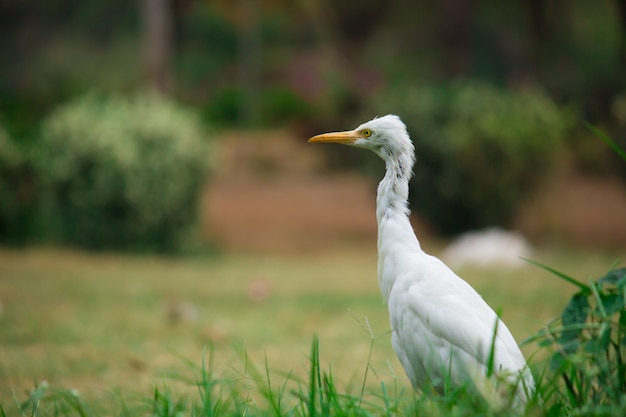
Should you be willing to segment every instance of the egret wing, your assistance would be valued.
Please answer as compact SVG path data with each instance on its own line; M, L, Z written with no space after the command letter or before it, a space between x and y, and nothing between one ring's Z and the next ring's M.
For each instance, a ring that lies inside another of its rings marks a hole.
M397 335L396 345L411 346L402 353L414 362L419 360L427 368L437 368L448 367L452 375L458 375L462 372L486 372L492 344L494 342L494 370L516 371L525 367L525 361L513 337L504 324L471 286L457 276L437 258L431 257L426 272L423 264L420 269L431 276L437 276L436 282L417 279L413 279L401 294L393 294L394 305L403 306L392 317L392 325ZM492 337L498 321L496 338Z

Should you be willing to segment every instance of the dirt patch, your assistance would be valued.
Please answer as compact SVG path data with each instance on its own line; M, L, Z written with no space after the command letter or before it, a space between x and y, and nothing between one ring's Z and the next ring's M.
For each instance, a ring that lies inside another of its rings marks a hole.
M539 240L554 239L564 240L577 245L611 247L626 247L626 187L616 179L584 176L576 173L566 173L556 178L535 196L519 213L517 225L527 235Z
M252 181L246 182L215 182L207 194L207 213L208 219L206 233L228 249L247 250L311 250L324 247L334 243L375 239L376 234L375 203L371 187L358 178L350 177L321 177L278 180L267 182Z

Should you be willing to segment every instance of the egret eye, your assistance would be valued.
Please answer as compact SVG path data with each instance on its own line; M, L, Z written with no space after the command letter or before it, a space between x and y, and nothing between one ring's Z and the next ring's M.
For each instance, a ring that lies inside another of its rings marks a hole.
M372 131L369 129L363 129L362 132L363 136L366 137L366 138L371 136L372 135Z

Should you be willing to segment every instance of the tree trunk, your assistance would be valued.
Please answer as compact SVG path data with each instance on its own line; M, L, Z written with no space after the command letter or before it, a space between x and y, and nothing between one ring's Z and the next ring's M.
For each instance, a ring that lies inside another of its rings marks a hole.
M242 92L242 98L239 117L241 126L247 128L255 126L259 121L259 82L261 62L261 36L259 32L260 7L258 0L239 0L240 12L240 65L239 70L240 84Z
M141 15L143 30L143 61L144 69L148 84L151 88L162 93L167 94L171 92L173 87L173 79L171 71L171 62L173 54L174 20L173 10L171 0L140 0Z

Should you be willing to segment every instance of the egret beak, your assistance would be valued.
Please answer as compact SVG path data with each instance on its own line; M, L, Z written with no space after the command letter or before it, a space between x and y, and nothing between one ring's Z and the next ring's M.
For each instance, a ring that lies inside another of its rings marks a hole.
M351 144L362 136L356 131L344 131L342 132L336 132L328 133L317 135L309 139L308 142L315 143L330 143Z

